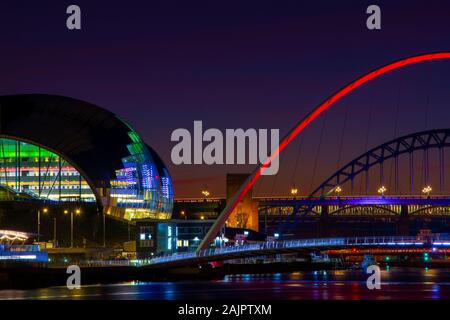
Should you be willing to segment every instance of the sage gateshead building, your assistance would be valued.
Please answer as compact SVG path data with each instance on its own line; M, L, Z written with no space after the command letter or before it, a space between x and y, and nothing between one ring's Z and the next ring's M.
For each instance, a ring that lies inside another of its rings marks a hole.
M85 202L96 203L99 210L106 214L127 220L144 218L159 219L170 219L173 207L173 190L172 181L168 170L159 156L150 146L146 144L132 126L111 112L89 103L66 97L50 95L33 95L0 96L0 201L29 201L60 204L66 202Z

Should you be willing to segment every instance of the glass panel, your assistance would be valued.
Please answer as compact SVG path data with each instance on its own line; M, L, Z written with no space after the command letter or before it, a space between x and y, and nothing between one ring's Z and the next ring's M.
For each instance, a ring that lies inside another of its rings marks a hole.
M16 197L42 199L46 199L54 201L87 201L92 202L96 201L94 194L86 181L75 168L66 161L53 152L32 144L11 139L4 138L0 138L0 185L9 192L16 193Z
M123 168L116 170L116 179L111 181L111 197L117 199L117 207L122 209L120 214L122 218L129 219L145 218L166 219L170 219L173 206L173 190L172 183L167 171L161 172L162 176L160 177L151 154L145 144L141 139L133 130L128 133L133 143L127 145L130 155L122 159L123 164Z

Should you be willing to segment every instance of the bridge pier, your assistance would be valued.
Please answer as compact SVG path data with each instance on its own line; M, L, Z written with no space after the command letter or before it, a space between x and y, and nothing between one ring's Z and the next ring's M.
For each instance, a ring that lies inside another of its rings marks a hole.
M397 223L397 235L402 236L408 236L410 231L409 224L408 205L401 205L401 210L399 219Z
M319 237L325 237L330 234L329 233L329 206L327 205L322 205L321 208L321 213L317 227L317 232Z

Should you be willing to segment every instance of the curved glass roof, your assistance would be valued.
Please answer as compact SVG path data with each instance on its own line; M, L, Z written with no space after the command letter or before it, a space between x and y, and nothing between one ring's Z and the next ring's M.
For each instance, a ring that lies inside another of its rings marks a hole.
M80 178L82 187L90 186L99 206L108 214L127 219L140 218L170 218L173 206L173 189L170 174L158 155L145 143L132 127L110 112L92 104L72 98L50 95L34 94L30 95L0 96L0 136L5 139L26 141L29 145L42 146L39 151L44 153L53 150L59 154L76 168L73 178ZM23 171L14 172L14 177L4 176L4 183L7 188L18 186L20 192L37 192L39 197L45 196L48 185L54 176L42 176L42 172L35 177L45 179L33 185L23 185L23 180L19 183ZM62 196L66 193L69 198L79 189L66 188L62 183ZM56 198L60 191L54 191L54 185L47 197ZM48 157L54 168L56 157ZM64 169L60 174L66 178ZM16 152L11 145L10 152ZM86 193L86 199L93 196ZM4 167L8 166L4 157ZM44 189L42 184L45 180Z

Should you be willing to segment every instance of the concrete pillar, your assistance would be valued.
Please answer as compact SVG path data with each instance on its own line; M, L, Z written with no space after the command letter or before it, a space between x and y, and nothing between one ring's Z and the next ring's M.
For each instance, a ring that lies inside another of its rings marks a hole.
M397 222L397 235L401 236L405 236L409 235L409 220L408 209L408 205L401 205L401 209L400 216Z
M318 232L318 236L321 237L325 237L329 235L329 226L328 222L329 218L328 212L329 214L329 209L328 205L322 205L321 208L321 212L320 217L318 220L318 227L317 225Z
M255 231L259 231L258 206L257 202L253 200L253 194L252 196L253 187L247 193L243 199L237 206L226 221L226 225L230 227L247 228ZM227 174L226 179L226 198L227 204L233 196L238 190L239 188L245 181L248 178L249 174Z

